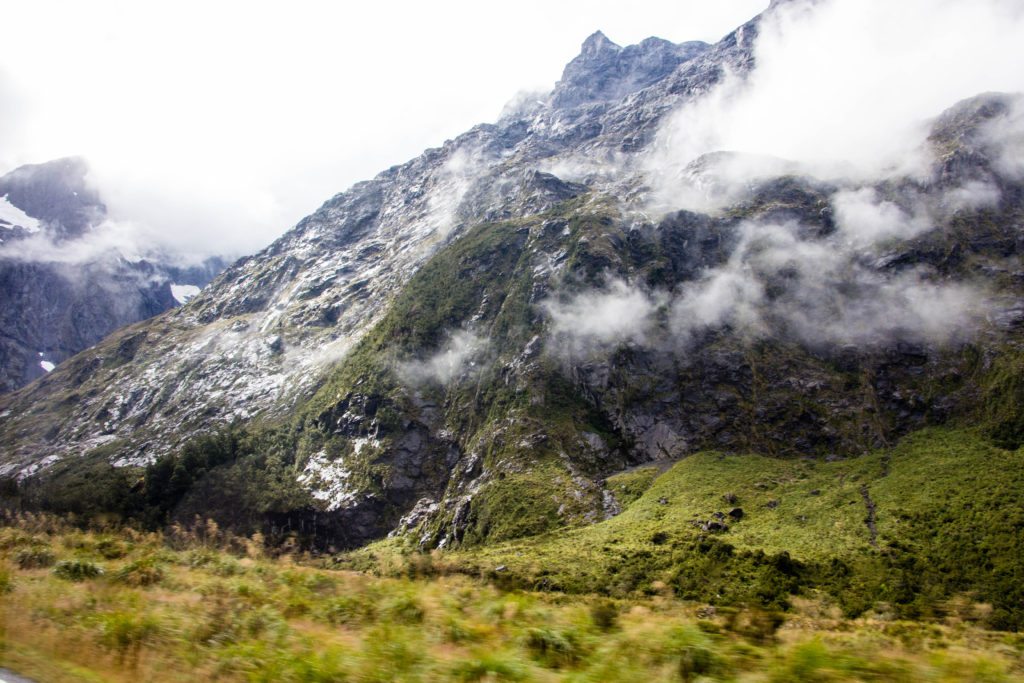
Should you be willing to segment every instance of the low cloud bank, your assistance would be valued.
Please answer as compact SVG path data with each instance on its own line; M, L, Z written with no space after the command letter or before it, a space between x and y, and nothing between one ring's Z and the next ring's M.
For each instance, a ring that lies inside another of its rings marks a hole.
M557 349L558 353L573 357L585 356L624 343L644 344L655 322L655 314L665 300L665 295L657 292L648 292L619 279L611 279L604 289L584 292L564 300L550 299L541 304L549 318L551 340L548 348Z
M746 223L740 227L738 244L726 264L709 271L701 280L686 285L673 303L669 327L678 345L684 347L705 330L728 326L734 333L747 337L790 336L812 346L850 343L867 346L902 340L943 344L968 333L979 320L984 295L971 286L938 281L926 266L892 273L874 268L857 252L834 240L802 240L797 223L773 224ZM849 226L838 234L852 231Z
M153 245L145 245L136 226L130 223L107 220L91 228L80 237L69 240L57 240L45 229L20 239L10 241L0 246L0 258L31 262L46 262L70 264L79 264L118 258L133 261L157 257L166 260L165 255L158 253Z
M767 171L774 176L771 160L784 160L806 174L821 178L862 180L924 173L929 160L923 146L931 119L955 102L987 91L1024 92L1024 71L1019 68L1019 46L1024 43L1024 6L1012 0L908 0L895 4L881 0L798 0L778 5L764 17L755 46L756 67L746 78L730 73L711 91L683 105L666 119L642 162L652 191L652 208L662 211L681 208L706 211L721 205L718 201ZM1002 160L1007 170L1024 171L1024 125L1013 125L992 134L1018 141ZM737 150L744 154L708 160L706 154Z
M484 366L490 345L489 340L468 331L461 330L451 334L439 350L425 359L403 362L398 367L398 376L407 384L415 386L430 383L447 384L461 378L467 374Z
M672 349L683 354L707 332L723 330L747 340L772 337L792 339L812 347L842 344L877 346L900 341L943 344L966 338L978 328L990 307L986 293L973 285L940 279L929 266L887 267L886 257L892 249L931 230L943 216L929 197L912 197L900 203L881 198L873 188L837 190L832 199L835 229L824 237L795 221L761 222L747 220L733 229L733 247L726 260L666 294L613 278L606 287L546 301L541 306L548 316L548 349L557 355L575 358L609 351L622 343ZM957 189L943 210L979 209L999 200L996 189L980 182Z

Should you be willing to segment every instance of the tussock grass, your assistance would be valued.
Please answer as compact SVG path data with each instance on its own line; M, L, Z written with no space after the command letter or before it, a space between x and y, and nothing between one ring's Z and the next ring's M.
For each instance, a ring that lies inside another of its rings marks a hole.
M624 599L504 590L485 580L460 574L445 556L433 558L429 575L410 576L396 563L393 578L319 568L313 558L269 555L254 539L243 542L205 528L177 529L167 537L124 530L88 531L66 525L51 516L23 515L9 518L0 530L0 576L7 591L0 596L3 624L0 663L42 681L182 681L644 681L748 680L752 681L843 680L1024 680L1024 637L987 631L966 620L927 624L871 618L844 621L826 599L798 598L783 620L777 612L748 608L727 609L677 601L665 585L657 595ZM77 582L58 577L51 567L21 566L16 555L26 547L52 552L56 566L101 566L104 573L76 572ZM111 543L121 549L109 558ZM968 613L976 604L960 605Z

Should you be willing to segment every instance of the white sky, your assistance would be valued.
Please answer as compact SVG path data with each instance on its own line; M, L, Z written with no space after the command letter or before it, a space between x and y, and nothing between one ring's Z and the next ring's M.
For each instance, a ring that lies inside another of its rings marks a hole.
M264 246L333 194L463 132L477 123L495 120L504 104L520 90L550 88L588 35L599 28L621 46L655 35L678 42L697 39L713 42L766 7L769 0L592 0L585 1L522 0L508 5L458 0L438 2L284 2L0 0L0 112L0 173L19 165L75 154L88 157L115 219L131 222L154 239L188 251L246 253Z

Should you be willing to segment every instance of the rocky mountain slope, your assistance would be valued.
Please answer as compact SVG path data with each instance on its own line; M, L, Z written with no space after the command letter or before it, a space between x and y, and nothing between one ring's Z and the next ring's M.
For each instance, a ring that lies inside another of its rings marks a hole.
M480 125L464 135L334 197L267 249L232 266L191 305L141 328L125 330L68 370L77 409L55 428L61 433L39 438L56 427L31 428L32 418L5 427L17 431L6 457L9 468L32 467L42 446L55 456L115 440L126 440L121 451L126 462L142 462L170 451L190 435L239 418L285 415L316 386L330 365L370 329L408 279L438 249L472 224L540 213L579 191L538 168L579 152L595 158L640 146L655 134L658 120L684 97L711 88L726 68L747 69L756 20L707 50L695 45L668 52L660 40L646 43L658 59L621 58L621 85L646 83L645 67L664 76L646 88L608 100L587 96L577 106L561 93L578 91L585 71L606 83L598 90L607 94L617 81L601 72L615 50L601 33L591 37L566 77L546 99L507 113L499 123ZM44 405L71 385L57 374L13 400L45 413ZM687 54L696 55L665 75L665 63Z
M182 268L154 259L128 259L112 244L107 247L94 244L95 230L106 218L106 209L97 191L86 182L88 167L82 159L68 158L43 164L22 166L0 178L0 341L0 391L14 390L49 372L57 364L96 343L118 327L146 319L175 306L210 281L222 265L216 258L198 267Z
M392 532L423 548L468 548L599 522L625 507L608 477L646 463L671 463L704 449L834 461L886 448L913 432L937 425L968 428L985 449L1018 449L1024 436L1021 372L1024 184L1006 154L1019 123L1019 97L987 93L936 112L917 172L857 180L815 177L784 161L763 162L734 151L706 155L668 174L678 194L698 192L707 200L701 211L664 209L664 169L651 169L669 115L730 77L741 79L755 67L753 41L777 5L711 46L653 40L622 49L595 33L548 96L511 107L497 123L484 125L334 197L264 251L236 263L184 307L119 331L19 392L0 399L0 458L29 503L84 513L113 510L157 522L201 514L243 531L296 532L318 548L354 547Z

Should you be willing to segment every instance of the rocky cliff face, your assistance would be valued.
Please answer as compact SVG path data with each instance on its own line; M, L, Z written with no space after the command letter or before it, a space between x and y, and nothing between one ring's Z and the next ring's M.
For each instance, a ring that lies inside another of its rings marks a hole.
M182 303L183 294L206 284L221 266L216 260L195 268L180 268L152 260L128 260L116 249L76 249L106 217L106 209L95 189L86 182L88 167L82 159L69 158L43 164L23 166L0 178L0 373L0 391L12 391L51 371L55 365L92 345L117 328L143 320ZM172 284L189 287L172 289Z
M265 520L313 529L322 545L354 545L393 531L414 534L423 545L448 547L527 535L559 525L592 522L611 512L603 477L636 463L680 458L699 449L755 450L778 456L852 457L926 424L973 419L1017 440L1019 416L986 411L994 391L1014 391L995 380L1020 341L1022 186L1007 170L989 132L1015 112L1015 98L988 95L956 106L937 120L926 151L932 163L923 175L871 181L821 181L776 169L731 189L713 211L652 214L649 152L667 113L718 85L727 71L741 78L754 67L752 47L761 19L754 19L713 46L651 40L623 49L595 33L550 94L334 197L268 248L233 265L187 305L116 333L31 386L0 400L3 472L42 479L55 462L90 450L121 467L160 461L188 469L198 456L174 460L171 455L203 433L240 425L255 437L222 460L206 454L197 488L175 492L169 514L199 511L213 489L243 497L227 473L252 457L295 485L301 496L250 506ZM713 172L733 154L703 158L685 171L693 184L714 189Z

